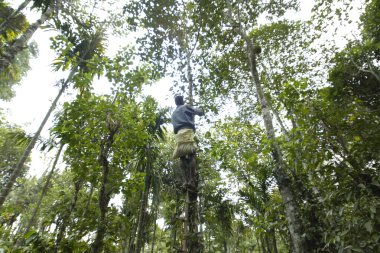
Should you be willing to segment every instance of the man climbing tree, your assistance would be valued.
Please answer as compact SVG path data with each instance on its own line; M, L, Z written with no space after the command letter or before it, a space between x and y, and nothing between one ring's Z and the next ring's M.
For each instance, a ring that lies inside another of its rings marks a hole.
M195 127L194 116L196 115L201 116L205 115L203 111L190 105L184 104L184 100L183 96L175 96L175 102L177 106L175 110L172 115L172 122L174 130L176 143L176 148L173 155L174 159L178 158L185 159L188 155L193 154L196 150L196 145L194 139Z
M194 115L202 116L205 115L203 111L190 105L184 104L183 96L176 96L175 98L176 108L172 115L172 122L174 130L176 147L173 155L173 159L180 158L180 166L183 176L183 186L186 193L185 216L184 232L185 238L184 238L181 252L190 252L194 253L201 252L202 245L199 241L198 230L197 208L198 188L198 178L196 169L197 165L196 160L196 149L197 147L194 138L195 130Z

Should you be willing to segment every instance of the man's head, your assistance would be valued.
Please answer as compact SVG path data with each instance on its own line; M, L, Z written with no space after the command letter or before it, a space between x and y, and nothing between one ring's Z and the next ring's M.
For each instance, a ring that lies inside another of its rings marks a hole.
M175 103L177 106L184 105L184 100L183 96L176 96L175 99Z

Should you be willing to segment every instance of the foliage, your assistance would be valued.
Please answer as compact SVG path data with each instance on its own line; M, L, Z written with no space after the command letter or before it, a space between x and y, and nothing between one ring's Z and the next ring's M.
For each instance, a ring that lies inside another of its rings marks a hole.
M20 127L14 126L9 125L3 122L0 126L0 157L1 163L0 161L1 173L1 186L3 186L9 177L13 170L13 165L17 162L19 158L22 154L29 139L25 134L25 133ZM28 166L26 165L23 170L23 174L28 170Z
M15 95L12 89L13 85L17 84L21 81L22 77L26 75L27 71L30 70L29 61L31 57L36 57L38 52L36 43L31 42L28 47L21 51L9 66L5 70L0 73L0 99L6 100L10 100ZM8 17L12 14L14 10L5 3L3 1L0 5L0 23L7 21L7 26L1 29L0 38L0 54L2 54L5 48L10 46L14 40L22 34L28 28L29 24L25 16L21 13L19 13L10 19Z
M29 24L25 17L22 13L18 13L20 14L15 15L12 19L7 22L9 22L7 27L1 31L0 38L0 45L3 47L10 44L13 41L21 34L26 30ZM1 23L5 22L8 18L13 13L14 9L10 7L7 3L2 2L1 4L0 2L0 9L1 13L0 20Z
M360 29L353 28L354 38L346 41L340 49L332 41L337 24L354 23L349 10L355 6L354 1L315 1L310 20L298 20L292 16L298 9L298 1L189 1L123 1L121 9L108 13L117 2L108 0L95 3L79 1L64 1L48 26L58 31L51 39L51 46L59 55L53 63L53 71L70 71L73 75L70 80L77 93L60 107L50 131L54 142L64 144L63 169L55 173L41 204L39 214L28 233L23 233L35 207L46 175L39 178L19 178L16 187L0 211L0 247L17 252L130 252L142 251L173 252L181 249L186 233L183 228L186 203L181 197L184 190L182 174L176 161L171 160L175 137L166 131L168 109L160 107L153 97L143 97L144 84L155 85L158 78L170 75L175 78L174 93L193 79L195 97L207 112L219 113L218 118L209 117L208 125L197 127L199 184L198 201L199 239L203 245L203 252L292 252L293 248L286 209L287 200L283 196L275 174L277 166L272 147L275 143L281 151L288 182L300 214L296 220L304 225L302 235L307 245L307 252L379 252L380 175L379 84L379 22L380 4L379 0L361 1ZM29 139L20 128L1 123L0 132L0 163L3 182ZM244 39L237 32L242 28L255 46L257 68L268 106L264 108L254 87ZM0 78L3 88L21 78L28 68L29 53L25 49L14 62L19 68ZM25 30L28 24L21 13L11 28L0 34L0 42L4 48ZM122 37L129 45L110 55L109 50L113 45L113 28L120 37L132 33L135 37ZM92 81L97 77L113 86L109 94L94 94ZM267 135L261 114L265 108L274 123L273 136ZM54 1L33 1L33 9L46 10ZM11 9L1 2L0 23ZM101 233L101 247L93 246ZM1 88L2 94L8 95L9 90ZM333 35L325 40L325 34Z

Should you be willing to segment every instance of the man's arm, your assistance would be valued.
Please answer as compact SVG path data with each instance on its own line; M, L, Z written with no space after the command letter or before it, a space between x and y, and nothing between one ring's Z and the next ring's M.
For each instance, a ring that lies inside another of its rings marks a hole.
M204 116L204 114L203 110L199 109L200 108L193 107L189 105L187 105L187 107L194 115L203 116Z

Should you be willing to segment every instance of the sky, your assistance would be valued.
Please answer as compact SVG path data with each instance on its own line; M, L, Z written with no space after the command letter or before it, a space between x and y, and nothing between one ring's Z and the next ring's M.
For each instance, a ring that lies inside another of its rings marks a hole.
M52 101L58 93L58 87L54 85L62 78L66 77L68 73L56 72L52 71L51 64L55 57L54 51L50 49L50 42L49 38L53 32L45 30L38 29L32 38L39 46L39 56L35 59L31 60L30 65L32 68L22 80L20 85L15 87L16 96L9 102L0 101L0 108L2 108L8 122L20 125L27 133L32 135L37 129L50 106ZM144 91L146 95L150 95L157 99L161 106L172 106L172 95L169 90L173 81L169 78L164 78L151 87L146 87ZM55 153L54 151L47 154L40 152L35 148L32 154L32 159L31 168L28 174L39 176L49 167L51 160ZM309 18L312 5L310 0L301 1L301 12L297 14L297 19L305 20ZM95 80L94 85L94 91L99 94L110 93L110 87L105 80ZM52 117L51 117L42 134L43 138L49 138L49 129L52 125ZM112 42L109 47L109 51L116 51L120 44L118 40L111 38ZM73 91L67 91L60 101L60 104L73 98ZM30 21L38 19L40 13L28 12L27 16ZM13 7L17 7L24 0L13 0L9 1ZM343 29L340 29L342 33L347 32Z

